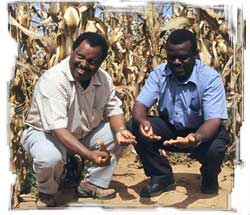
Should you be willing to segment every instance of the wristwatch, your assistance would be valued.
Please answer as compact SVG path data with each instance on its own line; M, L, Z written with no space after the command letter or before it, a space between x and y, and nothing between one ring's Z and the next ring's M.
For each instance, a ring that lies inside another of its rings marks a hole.
M115 129L115 133L117 133L124 130L127 130L127 128L122 126L122 127L117 128L119 129Z

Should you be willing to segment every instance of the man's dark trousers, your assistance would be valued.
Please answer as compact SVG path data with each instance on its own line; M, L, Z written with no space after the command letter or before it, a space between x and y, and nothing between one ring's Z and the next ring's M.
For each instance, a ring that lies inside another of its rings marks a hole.
M179 136L185 136L191 132L195 132L195 130L185 130L179 131L175 129L175 127L170 124L165 122L159 117L148 117L153 129L154 133L162 137L160 141L151 141L144 138L140 133L138 123L134 120L130 120L128 123L128 127L133 133L136 136L137 142L135 149L141 160L146 176L150 177L155 176L166 176L168 179L173 177L172 169L167 158L160 153L158 149L163 149L167 151L178 152L182 152L191 153L193 158L195 158L202 164L200 169L202 176L217 177L221 170L221 166L225 155L226 148L226 144L229 143L229 138L228 133L223 125L221 125L217 133L213 139L208 142L204 142L199 146L195 148L188 147L190 148L181 149L174 146L164 146L163 144L164 140L174 139Z

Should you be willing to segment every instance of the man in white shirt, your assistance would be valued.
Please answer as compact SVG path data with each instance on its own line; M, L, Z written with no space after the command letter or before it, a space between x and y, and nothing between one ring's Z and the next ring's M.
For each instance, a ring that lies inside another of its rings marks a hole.
M104 199L115 198L115 191L108 188L117 162L117 156L121 153L123 146L136 143L135 137L126 129L121 103L115 94L115 88L108 73L99 68L103 61L107 57L108 46L106 40L101 36L96 33L91 32L87 32L80 35L73 44L71 55L44 73L40 78L35 88L30 110L25 123L27 127L24 132L22 143L25 149L33 157L34 170L37 177L39 195L37 205L38 207L49 206L56 206L56 201L54 194L57 192L59 179L63 174L67 151L76 154L90 161L86 176L77 188L81 197L90 197ZM106 147L107 151L99 150L97 142L101 140Z

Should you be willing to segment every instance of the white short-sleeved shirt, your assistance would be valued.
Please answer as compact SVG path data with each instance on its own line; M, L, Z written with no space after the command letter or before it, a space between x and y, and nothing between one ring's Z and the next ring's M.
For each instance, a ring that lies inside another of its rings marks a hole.
M54 129L63 128L67 128L75 137L79 139L84 137L92 130L99 125L100 121L114 115L118 115L123 113L121 106L123 104L115 94L115 88L112 82L110 75L100 68L92 78L90 84L87 89L84 90L79 83L80 82L75 81L70 71L69 64L69 57L68 57L47 71L41 76L36 85L34 91L31 105L25 124L26 124L42 131L49 132Z

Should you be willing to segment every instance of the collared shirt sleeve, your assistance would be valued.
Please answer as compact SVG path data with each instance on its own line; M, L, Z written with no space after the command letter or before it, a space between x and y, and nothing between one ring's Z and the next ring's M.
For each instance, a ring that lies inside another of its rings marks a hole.
M159 72L161 71L156 69L152 71L146 81L141 91L136 99L136 101L137 101L144 104L146 107L151 108L154 103L156 102L160 95L160 78L163 78L161 73Z
M37 107L39 111L40 116L42 125L44 130L47 131L60 128L66 128L68 123L67 110L68 103L67 100L67 95L60 83L56 83L49 79L43 78L39 83L35 92L35 96L34 97L36 101Z
M212 119L214 118L227 119L227 109L225 92L223 83L220 76L218 75L211 80L209 84L206 88L203 95L202 99L203 105L203 112L204 120Z

